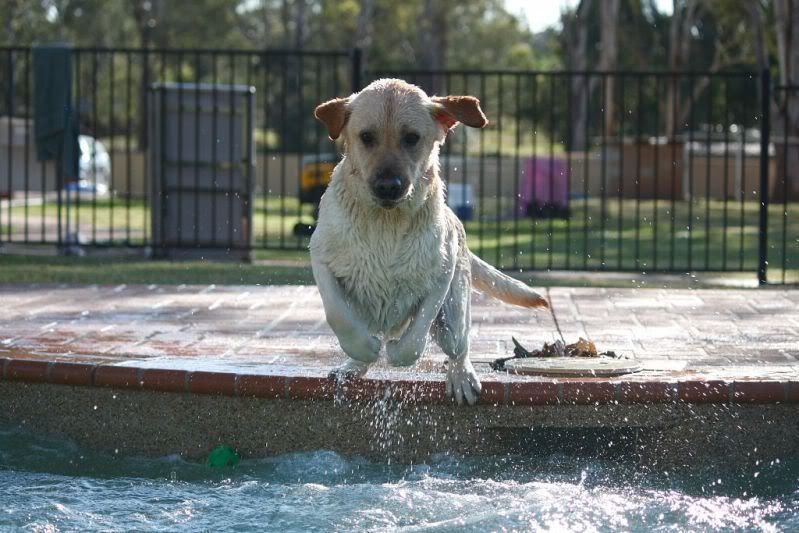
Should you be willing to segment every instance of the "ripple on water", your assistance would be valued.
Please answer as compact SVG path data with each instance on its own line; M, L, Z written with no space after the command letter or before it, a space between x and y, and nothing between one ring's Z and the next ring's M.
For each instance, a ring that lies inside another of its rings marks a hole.
M279 529L285 531L331 530L482 531L489 529L564 529L589 531L690 529L695 530L744 529L771 531L799 529L799 460L758 466L757 472L700 474L683 479L637 471L633 465L565 457L531 458L516 456L472 458L440 455L421 465L386 465L343 456L329 451L290 454L273 458L244 461L235 469L215 470L171 456L158 459L126 458L83 450L73 444L12 429L0 429L0 528L17 527L40 531L59 530Z

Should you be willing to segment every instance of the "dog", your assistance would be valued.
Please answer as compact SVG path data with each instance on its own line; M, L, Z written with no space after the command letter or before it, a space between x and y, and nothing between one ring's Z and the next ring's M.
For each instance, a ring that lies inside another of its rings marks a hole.
M482 385L469 358L471 286L505 302L526 307L547 307L547 301L528 286L498 271L468 251L463 225L445 202L445 187L439 175L439 150L448 132L459 123L479 129L489 124L477 98L469 96L428 96L422 89L399 79L379 79L352 96L325 101L315 109L315 117L324 124L331 140L343 139L344 157L333 170L328 188L321 199L318 222L310 242L311 268L323 302L326 319L350 360L332 373L339 380L363 375L378 358L384 341L387 360L393 366L412 366L424 352L430 335L449 359L447 374L447 394L459 404L477 402Z

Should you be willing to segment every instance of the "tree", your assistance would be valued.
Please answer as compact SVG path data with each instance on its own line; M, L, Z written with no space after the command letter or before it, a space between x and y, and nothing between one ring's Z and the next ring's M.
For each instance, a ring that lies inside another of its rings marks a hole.
M608 71L616 69L618 56L618 28L620 0L606 0L602 5L600 10L601 30L601 36L599 60L599 70ZM615 95L615 76L607 76L604 107L605 111L605 130L607 135L612 136L616 134L615 129L616 121L615 104L616 100Z
M568 40L569 60L570 70L582 72L587 70L588 60L588 19L592 4L591 0L581 0L572 17L563 17L564 27ZM588 119L588 107L590 96L590 82L587 77L573 76L571 80L571 92L573 115L573 134L571 138L572 144L569 149L576 151L587 150L588 146L588 139L586 135L586 123Z
M695 27L699 5L697 0L673 0L673 10L670 24L669 41L669 69L673 74L683 71L688 64L691 51L692 32ZM678 116L679 110L683 108L680 104L680 79L676 76L670 76L667 88L664 113L666 124L666 133L671 140L677 135L679 125L683 123Z
M447 38L449 7L447 2L436 0L424 0L422 19L424 24L422 37L423 43L421 68L431 70L442 70L446 68L447 50ZM438 92L434 87L433 92Z
M359 5L359 9L353 46L362 50L362 67L364 70L368 69L369 56L368 52L372 44L372 36L373 26L372 22L375 0L360 0Z
M296 50L300 50L304 48L306 39L306 0L296 0L294 29L295 33L294 38L294 47Z
M786 199L799 199L799 34L799 5L794 5L794 0L774 0L774 15L779 71L779 83L782 88L778 106L780 117L776 126L781 129L783 142L776 141L778 178L771 196L774 201L782 201Z
M132 16L135 21L141 47L145 49L149 48L153 39L152 34L160 14L160 0L145 0L131 2ZM140 149L145 149L148 145L147 118L147 95L152 73L150 61L142 61L142 74L140 79L139 100L139 115L137 135Z

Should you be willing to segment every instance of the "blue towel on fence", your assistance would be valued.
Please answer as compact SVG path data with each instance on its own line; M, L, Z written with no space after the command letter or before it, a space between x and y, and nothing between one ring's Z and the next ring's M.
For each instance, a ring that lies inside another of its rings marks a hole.
M72 49L67 45L47 45L35 47L33 51L34 85L34 133L38 160L43 161L61 159L64 179L79 177L79 167L80 151L78 139L78 125L72 103Z

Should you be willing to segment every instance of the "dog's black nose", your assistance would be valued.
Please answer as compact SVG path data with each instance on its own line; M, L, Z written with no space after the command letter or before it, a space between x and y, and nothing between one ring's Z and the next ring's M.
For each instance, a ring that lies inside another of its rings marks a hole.
M376 196L381 200L395 201L400 199L404 193L404 187L402 178L395 174L381 173L376 179L374 185L374 191Z
M395 200L399 198L402 192L402 179L398 176L389 176L391 177L378 178L375 185L375 192L379 198L389 200Z

